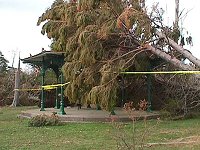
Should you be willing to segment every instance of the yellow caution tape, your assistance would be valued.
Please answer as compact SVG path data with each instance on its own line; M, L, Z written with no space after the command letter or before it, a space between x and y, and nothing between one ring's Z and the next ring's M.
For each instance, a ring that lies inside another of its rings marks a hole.
M47 90L56 89L58 87L54 87L50 85L45 85L44 87L43 85L41 89Z
M14 89L14 91L37 91L42 90L40 88L38 89Z
M155 72L120 72L120 74L200 74L200 71L157 71Z
M58 87L64 86L70 83L71 82L67 82L67 83L62 84L48 85L42 86L42 88L47 89L54 89Z
M45 86L42 86L43 90L52 90L57 88L58 87L47 86L43 87Z
M200 74L200 71L162 71L148 72L144 71L146 72L120 72L120 74ZM64 86L70 83L71 82L66 82L68 83L61 84L49 85L41 86L43 87L38 89L14 89L14 91L38 91L43 89L41 88L45 89L43 90L47 90L56 89L58 87Z
M66 85L70 83L71 82L66 82L68 83L61 84L49 85L41 86L41 88L35 89L14 89L14 91L39 91L43 89L44 90L50 90L58 88L56 87L61 87Z

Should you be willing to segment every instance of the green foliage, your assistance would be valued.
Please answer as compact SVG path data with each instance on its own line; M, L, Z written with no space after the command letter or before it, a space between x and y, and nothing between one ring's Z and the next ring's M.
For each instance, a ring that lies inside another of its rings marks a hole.
M165 103L164 107L160 112L162 119L180 120L181 119L189 119L198 117L199 113L195 110L188 111L188 112L184 114L184 106L182 105L180 100L170 99L166 101L168 102L166 103Z
M57 80L55 72L51 69L48 69L45 73L45 85L53 84L57 84ZM40 79L40 81L41 81L41 80Z
M60 125L60 122L57 116L55 115L47 116L49 115L41 114L43 115L38 115L34 117L31 118L28 124L30 125L28 126L36 127L47 126L51 126Z
M6 60L4 56L0 50L0 73L2 73L6 71L7 71L8 67L8 60Z
M162 116L165 118L171 118L171 119L176 116L181 115L182 111L183 111L180 104L178 102L180 101L173 99L168 99L166 102L164 107L162 111L160 112L162 112Z
M180 35L180 30L178 29L174 29L171 34L172 35L170 35L173 40L174 40L177 44L180 37L181 33Z

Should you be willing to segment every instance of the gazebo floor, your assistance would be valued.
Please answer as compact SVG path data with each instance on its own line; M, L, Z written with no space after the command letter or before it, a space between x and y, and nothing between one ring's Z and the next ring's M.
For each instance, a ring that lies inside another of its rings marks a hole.
M126 122L133 120L130 118L133 118L137 120L148 119L155 119L159 117L159 116L158 112L154 112L138 111L133 111L130 113L121 108L115 108L115 111L116 115L112 116L110 114L108 111L100 110L85 108L79 109L79 110L75 107L71 108L65 108L66 115L59 115L57 114L59 118L62 122L110 122L112 117L115 120L115 121ZM31 118L37 115L43 115L41 114L49 115L49 116L55 113L59 112L59 109L49 108L45 108L45 111L41 111L38 109L33 109L20 112L22 113L18 116L20 117L23 118Z

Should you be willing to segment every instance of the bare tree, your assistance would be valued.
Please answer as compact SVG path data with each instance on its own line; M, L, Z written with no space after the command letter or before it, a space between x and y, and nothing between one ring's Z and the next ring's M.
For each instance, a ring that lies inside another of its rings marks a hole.
M165 94L167 95L165 95L167 102L166 106L168 110L169 111L174 115L181 115L185 116L192 110L199 108L200 104L200 99L199 101L200 96L199 92L200 90L199 88L195 88L199 85L199 79L192 75L157 75L157 79L162 80L162 82L165 86L166 87ZM171 103L171 105L168 104Z
M179 0L175 0L175 16L174 29L178 29L179 27Z

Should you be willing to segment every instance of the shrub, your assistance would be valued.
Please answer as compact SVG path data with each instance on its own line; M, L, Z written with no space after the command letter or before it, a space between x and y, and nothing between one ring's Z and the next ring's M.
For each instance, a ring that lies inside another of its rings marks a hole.
M177 116L181 116L183 115L183 111L184 111L182 106L180 102L181 101L179 101L176 99L168 99L165 104L163 109L161 111L162 116L165 118L165 117L170 118L176 117Z
M36 127L47 126L51 126L60 125L60 121L56 115L54 114L53 114L50 116L43 114L42 115L38 115L34 117L33 116L29 122L29 126Z

